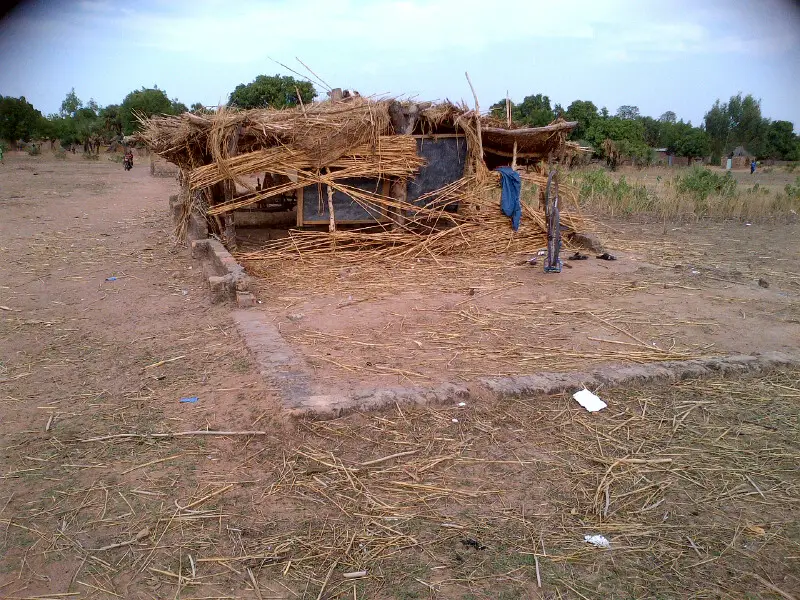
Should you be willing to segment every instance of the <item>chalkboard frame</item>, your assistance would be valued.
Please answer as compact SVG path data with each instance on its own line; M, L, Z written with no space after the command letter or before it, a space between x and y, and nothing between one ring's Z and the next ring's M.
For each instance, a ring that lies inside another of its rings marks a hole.
M329 223L329 214L327 204L327 185L322 185L318 188L317 183L300 189L298 194L297 213L297 227L308 225L321 225ZM336 201L341 202L343 197L355 202L349 195L334 190L334 217L336 225L351 225L385 223L391 222L383 207L375 208L379 216L360 219L341 219L336 216ZM389 181L385 179L367 178L347 178L339 181L343 184L353 187L358 187L356 182L371 181L372 185L371 191L377 188L381 190L381 195L389 197ZM305 209L307 189L314 196L313 203L318 204L317 194L321 187L323 209L322 213L313 215L316 218L306 218ZM366 212L361 206L361 211Z

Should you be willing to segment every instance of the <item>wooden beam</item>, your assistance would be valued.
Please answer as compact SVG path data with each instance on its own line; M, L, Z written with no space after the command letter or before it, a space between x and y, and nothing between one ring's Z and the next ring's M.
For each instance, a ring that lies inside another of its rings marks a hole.
M474 98L475 104L475 113L477 132L479 148L479 155L482 161L483 159L483 149L482 134L480 116L480 109L478 100L477 95L467 72L465 72L466 77Z

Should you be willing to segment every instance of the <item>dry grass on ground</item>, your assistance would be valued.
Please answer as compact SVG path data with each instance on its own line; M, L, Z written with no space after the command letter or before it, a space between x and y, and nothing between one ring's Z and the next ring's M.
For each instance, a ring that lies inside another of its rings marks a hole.
M798 526L800 439L796 407L800 394L800 370L755 377L682 382L624 390L599 390L610 408L590 415L567 396L471 403L463 407L404 406L327 421L299 421L295 435L227 439L193 438L85 440L86 431L10 436L9 459L24 466L2 474L5 481L38 482L43 496L0 514L3 531L3 595L25 597L23 582L36 578L43 565L55 562L67 569L69 584L58 591L83 597L280 598L624 598L787 598L799 587L800 533ZM94 469L94 484L78 487L63 477L71 468ZM612 549L598 549L584 541L584 535L605 534ZM148 426L140 420L140 431L168 431L170 425ZM354 580L344 575L363 571L367 574Z

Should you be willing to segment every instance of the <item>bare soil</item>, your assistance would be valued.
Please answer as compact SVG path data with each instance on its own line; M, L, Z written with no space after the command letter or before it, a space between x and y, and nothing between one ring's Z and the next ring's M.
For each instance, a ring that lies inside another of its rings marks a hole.
M672 360L719 354L747 354L767 350L794 351L800 338L800 250L794 242L800 229L796 224L699 223L678 225L617 222L596 224L616 261L599 260L590 252L587 260L569 260L572 250L563 251L565 267L560 275L543 273L541 256L535 266L526 263L539 249L523 256L470 259L415 259L400 261L359 261L342 257L309 258L280 264L244 263L261 282L259 308L312 367L319 394L328 391L356 392L376 386L469 382L483 376L570 370L603 363Z
M718 379L600 392L610 407L601 413L587 414L567 396L516 400L486 398L462 407L399 407L322 422L287 418L232 325L229 306L211 304L197 267L171 239L166 197L177 189L173 179L152 177L141 158L130 173L104 159L33 157L11 152L0 167L0 375L0 598L569 598L614 597L704 598L786 598L800 588L798 577L800 481L798 477L800 372L792 370L733 380ZM366 383L425 381L578 366L611 360L659 360L662 355L797 349L798 319L797 225L706 224L671 226L611 222L603 232L618 261L581 260L560 276L548 276L514 258L473 264L340 265L341 270L290 269L266 282L258 297L288 340L315 364L319 388L354 389ZM90 441L108 435L195 431L266 431L258 436L123 437ZM582 539L597 533L609 537L611 550L596 549ZM348 579L343 574L365 570L366 578Z

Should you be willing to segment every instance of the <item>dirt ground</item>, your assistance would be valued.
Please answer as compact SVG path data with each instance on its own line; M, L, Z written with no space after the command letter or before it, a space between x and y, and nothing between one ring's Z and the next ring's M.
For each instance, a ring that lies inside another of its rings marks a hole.
M561 275L543 274L541 257L534 267L525 262L538 252L516 258L426 259L373 262L339 258L305 259L287 263L245 263L261 279L259 308L299 353L307 358L319 394L335 389L353 393L374 387L472 381L480 377L575 369L610 362L677 360L715 354L746 354L767 350L794 351L800 338L800 251L794 242L800 232L798 224L701 223L677 225L620 222L595 224L616 261L598 260L593 252L587 260L566 261Z
M112 162L9 153L0 167L0 533L0 598L507 598L787 598L798 589L800 480L798 476L800 371L784 371L736 380L718 379L601 392L610 409L588 415L567 396L514 400L485 399L463 407L398 407L326 421L291 419L283 414L277 394L261 376L232 324L229 306L210 302L196 265L170 239L166 197L177 188L173 179L152 177L141 159L129 174ZM644 361L717 352L793 351L799 338L797 225L698 224L687 227L608 222L602 230L618 261L581 260L560 276L545 276L539 268L494 260L471 265L431 264L353 266L350 262L322 277L309 265L272 276L259 292L260 305L292 343L309 357L319 388L357 389L361 382L414 383L632 359ZM582 538L598 533L609 537L612 549L596 549ZM251 435L172 435L202 431L264 432Z

